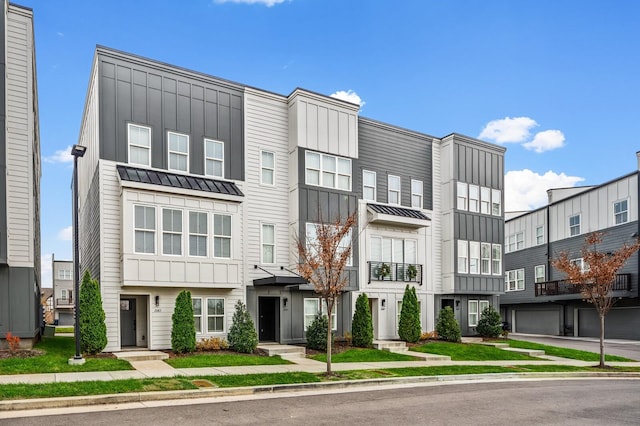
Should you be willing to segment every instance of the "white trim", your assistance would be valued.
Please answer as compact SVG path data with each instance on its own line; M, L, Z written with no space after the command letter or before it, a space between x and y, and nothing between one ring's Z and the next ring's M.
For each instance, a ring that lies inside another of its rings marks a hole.
M205 317L204 312L203 297L197 296L195 297L191 297L192 303L192 307L195 300L200 300L200 316L199 314L200 319L199 324L200 322L200 330L199 332L196 328L196 334L198 335L202 335L206 333L204 333L204 329L203 318ZM195 319L197 317L195 314L195 308L194 311L194 326L196 322Z
M352 188L353 176L352 160L349 158L306 150L305 153L305 185L317 186L336 189L338 190L351 192ZM309 163L308 158L312 156L317 157L319 162L318 167L309 167ZM318 174L318 183L311 183L308 178L310 170ZM340 177L348 177L349 183L348 188L342 188L339 184ZM348 163L349 173L347 174L340 171L340 162ZM333 175L333 185L329 185L325 183L325 175ZM325 169L325 159L329 162L333 162L333 170Z
M133 220L133 253L137 254L150 255L156 255L157 251L157 233L158 225L157 210L156 206L151 205L139 204L132 204L133 210L132 214ZM153 231L149 228L136 228L136 207L149 208L153 209L154 224ZM136 250L136 231L152 233L153 232L153 244L154 252L140 252Z
M204 325L205 333L209 335L214 334L218 334L225 333L227 329L226 312L226 301L224 297L220 297L214 296L210 297L204 297L206 310L204 309L202 310L207 312L203 315L205 318ZM209 312L209 300L222 300L223 313L211 315ZM210 332L208 325L209 325L208 320L210 317L217 318L222 318L222 331L215 330Z
M208 212L204 211L194 210L191 209L187 210L188 215L186 219L187 223L187 228L185 233L187 236L187 240L185 253L187 257L199 258L200 259L209 257L209 251L208 247L209 239L209 231ZM191 232L191 213L201 214L205 214L205 222L207 229L206 234L194 233ZM191 236L205 237L206 241L205 246L206 253L204 256L195 254L191 254Z
M271 187L275 186L276 182L276 154L274 151L264 150L260 150L260 185L271 186ZM263 154L271 154L273 158L273 167L268 167L264 165L263 160ZM272 170L272 183L266 183L263 179L263 170Z
M272 223L264 223L260 222L260 258L261 264L272 265L276 263L276 225ZM264 234L264 226L270 226L273 230L273 243L265 243ZM264 246L266 245L272 247L272 251L273 261L271 262L265 262L264 257Z
M457 194L456 195L456 209L463 211L468 211L468 184L464 182L457 182L456 189Z
M363 200L376 202L377 200L377 174L375 171L365 170L363 168L362 173L362 196ZM372 174L373 176L374 182L373 186L367 185L365 183L365 177L364 179L365 174ZM373 199L367 198L365 196L365 188L372 188L373 190Z
M141 165L144 166L151 166L151 153L152 135L152 131L151 127L137 124L133 123L127 123L127 160L129 164ZM133 127L148 130L149 133L148 146L140 145L131 143L131 130ZM133 146L140 149L147 149L147 156L148 162L144 163L131 162L131 147Z
M209 138L204 138L203 154L204 170L204 175L207 176L219 178L224 178L225 171L224 166L225 151L224 142L217 140ZM222 158L210 157L207 156L207 143L218 144L222 147ZM207 161L209 160L219 162L221 163L221 175L211 174L207 173Z
M468 184L468 203L469 211L477 214L480 210L480 187L477 185ZM476 192L474 193L475 198L472 198L472 192Z
M393 175L389 174L388 177L388 183L387 190L388 188L387 200L388 204L395 205L401 205L402 201L401 196L401 177L396 175ZM398 183L398 189L392 189L391 186L391 180L393 179L397 179ZM397 202L392 202L391 199L391 193L397 193L397 198L398 198Z
M627 199L616 200L618 201L613 202L613 225L615 226L624 224L629 222L629 204L630 206L629 198L625 198ZM626 203L626 209L622 210L618 213L616 213L615 209L617 204L621 204L622 203ZM626 219L623 221L619 222L615 221L617 220L617 215L623 215L623 213Z
M411 179L411 207L413 208L417 208L422 209L424 204L424 186L423 181L419 180ZM420 192L414 192L414 183L419 184L420 188ZM414 202L414 196L419 197L420 202L416 205Z
M312 323L315 318L320 312L320 304L322 301L323 312L322 310L323 315L327 315L326 309L328 310L326 303L323 299L319 298L303 298L303 321L304 331L307 331L308 327ZM307 314L305 309L307 301L315 301L316 306L314 314ZM335 305L332 314L332 331L337 331L337 312ZM306 317L313 315L308 325L307 326Z
M233 217L231 214L215 213L212 216L212 242L213 246L212 253L212 257L215 259L233 259L233 243L232 239L233 235ZM229 235L220 234L216 234L215 227L215 220L216 216L224 216L229 217ZM215 244L216 238L221 238L229 240L229 256L216 256L215 248Z
M505 272L505 292L521 291L525 290L525 284L524 267L519 269L510 270ZM513 284L513 288L511 288L511 284Z
M189 158L190 138L188 134L181 133L173 131L167 131L167 169L171 171L178 171L188 173L189 171ZM171 137L174 136L181 138L183 137L186 138L186 152L176 150L172 150L171 145ZM186 160L185 165L185 169L181 169L176 167L171 167L171 154L181 157L185 157Z
M546 278L546 267L543 263L542 265L538 265L534 266L534 283L537 283L544 282ZM537 274L540 270L542 271L541 275ZM538 279L541 278L540 280Z
M581 226L582 224L581 218L581 214L579 213L569 216L568 221L568 233L570 237L572 236L576 236L582 234ZM571 219L576 218L574 217L578 217L578 221L577 225L571 225ZM572 233L572 227L577 227L577 233Z
M184 217L183 210L178 208L168 207L161 207L161 236L162 248L161 252L163 256L167 256L182 257L184 254L183 248L184 244ZM173 230L167 231L164 227L164 217L165 211L172 211L171 217L176 212L180 212L181 219L180 222L181 229L179 233ZM164 243L164 234L172 235L180 235L180 253L177 254L173 253L166 253Z

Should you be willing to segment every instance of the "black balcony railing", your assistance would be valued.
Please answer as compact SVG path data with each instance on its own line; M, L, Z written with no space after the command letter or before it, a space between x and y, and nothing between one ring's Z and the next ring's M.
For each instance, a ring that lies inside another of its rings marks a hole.
M74 304L74 300L71 298L57 298L56 301L56 306L67 305L72 305Z
M535 297L544 296L551 296L571 294L578 294L581 290L581 286L577 284L572 284L566 280L555 280L557 281L552 281L537 283L535 285ZM611 289L613 291L631 291L631 285L630 274L618 274Z
M423 272L423 265L417 264L412 264L385 262L370 262L368 264L368 282L377 281L415 282L422 286Z

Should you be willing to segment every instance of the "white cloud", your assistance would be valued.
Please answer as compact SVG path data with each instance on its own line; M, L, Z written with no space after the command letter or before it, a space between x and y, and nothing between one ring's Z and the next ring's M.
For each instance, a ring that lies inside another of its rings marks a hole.
M73 162L73 157L71 153L72 146L67 146L66 148L61 150L57 150L53 155L45 157L44 161L48 163L69 163Z
M52 254L48 253L50 254L45 254L41 255L41 287L47 287L52 288Z
M536 121L528 117L505 117L504 119L494 120L490 121L484 128L478 137L478 138L500 143L521 143L530 137L530 130L539 125Z
M70 241L72 240L73 232L72 226L69 226L62 229L58 232L58 239L65 241Z
M541 153L547 151L552 150L563 147L565 139L564 135L561 131L557 130L548 130L537 133L532 141L522 144L526 149L533 150L538 153Z
M283 3L286 0L214 0L214 2L219 4L226 3L250 4L262 4L268 7L271 7L277 4Z
M331 97L347 101L358 105L362 108L366 102L362 100L358 94L350 89L346 91L338 91L330 95Z
M60 32L55 33L60 37L64 37L64 33Z
M534 209L546 205L548 200L546 190L553 188L561 188L572 187L585 179L577 176L568 176L563 173L558 174L552 171L547 171L545 174L541 175L528 169L507 172L505 176L505 211L521 211Z

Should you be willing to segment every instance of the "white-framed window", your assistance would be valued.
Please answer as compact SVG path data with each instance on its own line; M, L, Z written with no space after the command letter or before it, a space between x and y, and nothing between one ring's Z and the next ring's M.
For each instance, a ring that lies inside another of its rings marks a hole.
M578 215L574 215L569 217L569 224L570 236L580 235L580 227L581 217L578 213Z
M506 253L512 252L516 250L516 242L515 233L511 235L507 236L505 240L505 249Z
M492 244L492 271L493 275L502 275L502 246L499 244Z
M410 265L417 265L417 240L413 239L400 239L378 236L372 236L370 240L371 252L371 260L375 262L396 263ZM392 268L391 275L391 279L399 281L408 281L415 280L416 277L411 278L402 266L397 268Z
M457 267L458 273L468 273L468 242L463 240L458 240L457 245L458 252L457 256L458 262L457 261L458 266Z
M202 314L202 298L192 297L192 303L194 316L194 320L195 330L197 334L201 334L203 329L202 326L203 315Z
M469 185L469 211L472 212L479 212L479 187L476 185Z
M351 187L352 164L351 159L308 151L305 154L305 178L306 184L350 191Z
M69 269L59 269L58 272L58 279L63 280L71 280L72 278L72 271Z
M168 152L169 162L168 169L173 170L186 172L188 171L189 157L189 135L168 131Z
M457 209L466 211L468 208L468 187L467 183L457 182Z
M411 179L411 204L412 208L417 208L421 209L423 206L423 181Z
M388 203L392 204L401 205L401 177L393 175L388 175Z
M207 333L221 333L225 331L224 322L224 316L225 318L224 310L225 302L223 298L207 298Z
M578 266L581 272L585 272L586 271L589 269L585 262L584 262L583 258L575 258L577 259L572 259L571 258L570 263Z
M150 166L151 150L151 128L130 123L127 125L128 137L128 162L131 164L136 164L146 166Z
M520 250L524 249L524 242L525 244L524 236L524 232L520 232L516 234L516 250Z
M224 142L204 138L205 162L205 175L215 177L224 178Z
M480 242L470 241L469 244L469 274L480 274Z
M163 208L162 213L163 218L162 223L162 253L165 255L175 255L177 256L182 255L182 210L175 209Z
M231 216L222 214L214 214L214 234L213 238L214 242L214 257L219 258L231 258Z
M479 301L477 300L469 300L468 303L468 325L469 327L473 327L477 326L479 318Z
M316 316L320 314L320 305L321 298L304 298L304 326L305 332L313 322ZM334 305L334 311L331 316L332 330L337 330L337 315L336 308ZM328 311L327 306L325 301L323 299L322 304L322 315L326 316Z
M318 245L317 234L317 227L321 225L313 223L307 223L305 229L305 240L307 247L309 251L315 254L317 243ZM348 248L352 241L351 238L351 229L342 238L338 245L338 250L344 250ZM347 260L346 266L352 266L353 252L352 250L349 257Z
M482 318L482 313L483 315L484 310L490 306L489 301L485 300L479 300L479 308L480 318Z
M273 152L261 150L261 184L271 186L275 185L275 153Z
M376 172L365 170L362 171L363 189L363 200L370 201L376 201L377 184L376 179Z
M261 263L266 264L275 264L275 224L261 224Z
M491 200L491 192L490 188L485 187L481 187L480 192L480 212L483 214L490 214Z
M545 265L536 265L534 269L534 282L536 283L540 283L545 281Z
M208 214L204 212L189 211L189 256L199 256L204 257L208 256Z
M402 308L403 301L398 299L397 303L396 320L396 332L399 328L399 326ZM419 308L420 316L422 316L421 301L422 300L418 300L418 304Z
M540 245L544 243L544 226L541 225L536 227L536 245Z
M614 221L615 225L625 223L628 221L628 200L623 200L614 203Z
M491 214L495 216L499 216L502 214L501 203L501 191L496 189L492 189L492 198L491 196L492 202L492 209Z
M481 243L480 251L481 263L481 274L486 275L491 275L492 252L491 243Z
M155 207L138 205L134 205L134 253L155 254L156 213Z
M524 269L519 269L515 270L511 270L506 272L505 281L505 291L520 291L524 290Z
M61 299L66 300L67 300L67 291L66 289L62 289L61 292Z

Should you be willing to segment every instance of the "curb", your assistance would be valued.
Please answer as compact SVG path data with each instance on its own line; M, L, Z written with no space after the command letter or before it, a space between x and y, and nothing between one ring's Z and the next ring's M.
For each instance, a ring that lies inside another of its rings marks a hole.
M431 383L444 383L460 381L468 382L493 381L498 380L503 381L521 379L556 379L563 378L567 379L590 378L625 378L640 379L640 373L626 372L566 372L562 373L553 372L549 373L500 373L430 376L420 376L397 378L387 378L311 383L274 385L247 387L223 388L169 391L142 392L118 394L66 397L0 401L0 411L13 411L54 408L60 408L141 402L219 397L291 392L295 391L358 388L374 385L387 385Z

